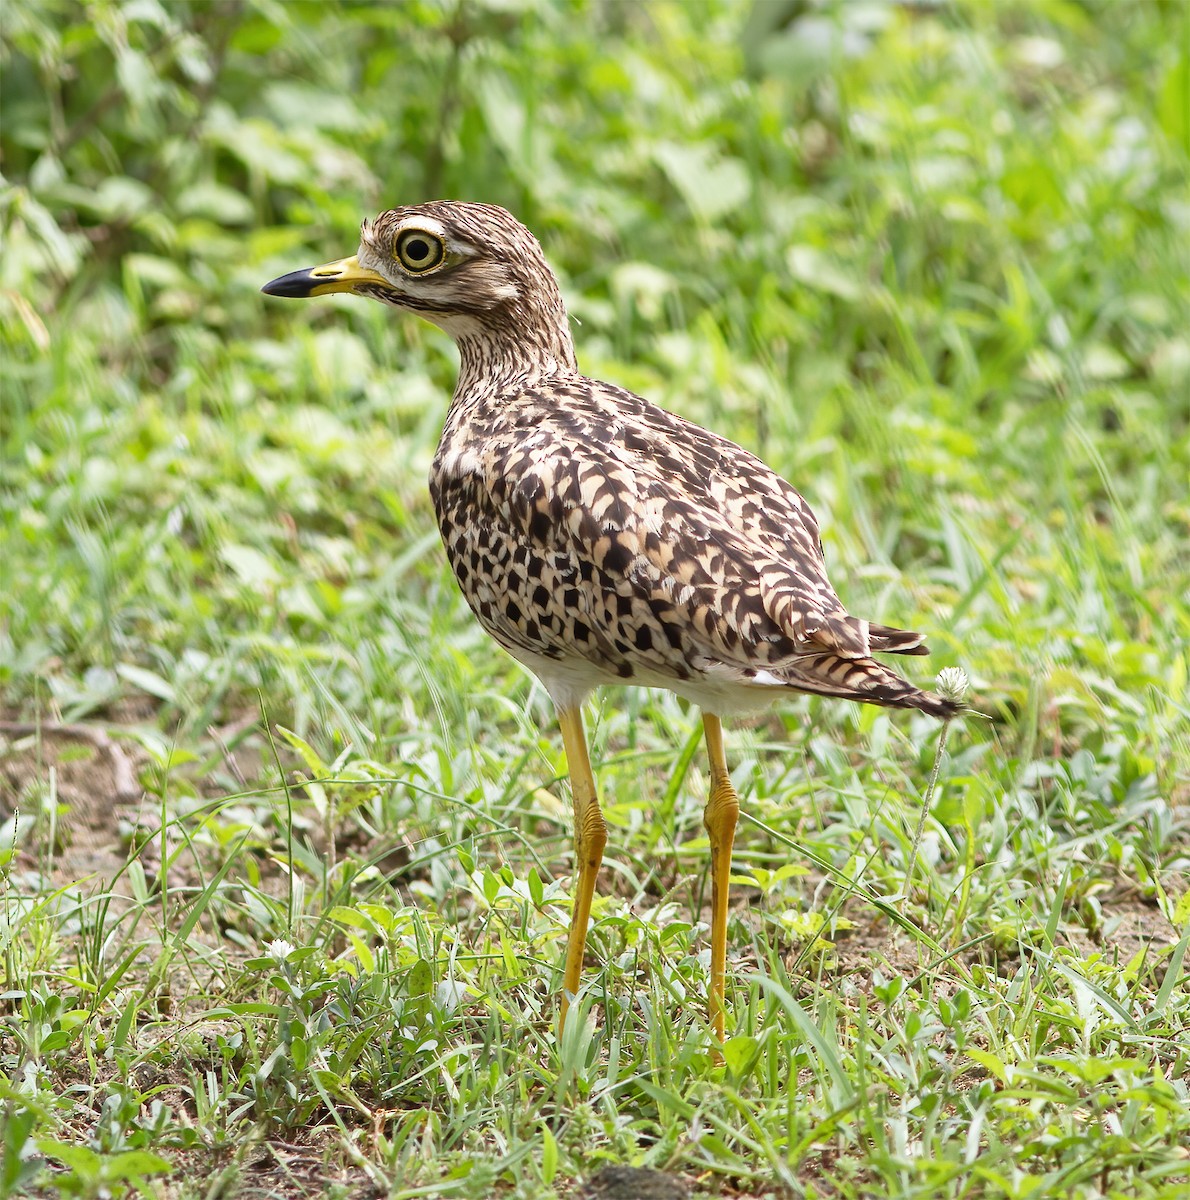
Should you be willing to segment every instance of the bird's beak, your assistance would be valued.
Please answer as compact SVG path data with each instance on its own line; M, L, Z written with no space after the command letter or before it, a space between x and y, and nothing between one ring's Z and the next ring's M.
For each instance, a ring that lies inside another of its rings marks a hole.
M290 298L304 298L339 292L354 292L361 284L373 284L392 289L390 282L377 272L360 266L356 256L352 256L316 267L295 271L275 279L264 285L261 290L264 294Z

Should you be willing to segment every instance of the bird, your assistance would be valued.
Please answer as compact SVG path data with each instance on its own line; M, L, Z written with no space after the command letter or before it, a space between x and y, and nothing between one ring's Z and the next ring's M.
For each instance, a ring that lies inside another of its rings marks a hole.
M563 974L559 1029L579 991L592 901L608 837L584 736L582 704L602 684L626 684L668 689L700 709L710 777L703 817L710 845L711 904L708 1024L720 1043L725 1039L728 884L740 803L727 767L722 719L762 710L793 691L923 712L946 722L961 710L956 700L918 688L873 656L928 654L923 635L849 615L829 581L817 519L801 494L754 453L623 388L581 374L561 290L537 238L506 209L491 204L441 200L393 208L363 222L355 255L283 275L261 288L269 296L299 299L346 292L371 298L437 325L457 343L458 379L430 471L430 494L450 567L471 610L495 641L538 678L555 705L570 777L575 843L574 895Z

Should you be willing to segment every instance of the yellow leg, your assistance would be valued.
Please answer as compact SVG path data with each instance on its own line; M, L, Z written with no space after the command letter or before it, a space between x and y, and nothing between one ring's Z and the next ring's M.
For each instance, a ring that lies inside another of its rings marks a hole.
M574 903L567 950L560 1028L564 1025L570 1001L578 990L583 960L592 900L607 838L605 822L598 801L583 730L581 708L576 706L559 711L559 720L570 774L574 819L577 875L574 886Z
M703 717L705 737L711 769L711 790L704 814L704 822L710 839L712 883L711 968L708 1002L709 1017L718 1039L722 1041L725 1035L725 994L728 897L733 842L739 811L739 802L728 773L723 745L721 723L717 716L704 712Z

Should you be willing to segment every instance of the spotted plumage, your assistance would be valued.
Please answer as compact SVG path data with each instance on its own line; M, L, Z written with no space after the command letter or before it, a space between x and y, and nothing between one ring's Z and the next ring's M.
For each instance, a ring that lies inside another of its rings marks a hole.
M567 962L566 995L577 989L590 900L605 835L582 740L580 706L600 683L626 682L672 689L704 709L713 790L705 819L711 833L715 894L713 900L712 1017L722 1035L723 938L726 925L726 879L737 805L724 764L718 716L761 707L791 690L918 710L946 719L958 710L951 701L917 688L873 657L874 653L926 654L922 636L848 615L828 580L816 518L798 492L750 452L619 387L580 375L560 290L535 237L507 212L494 206L443 201L394 209L363 225L357 256L277 279L264 290L289 297L350 290L415 313L448 331L460 348L460 375L431 471L430 489L449 562L472 611L495 640L539 676L559 708L574 786L580 882Z
M451 413L431 472L431 491L450 562L474 612L497 641L538 673L560 704L581 700L583 692L602 682L632 682L669 688L720 715L769 704L783 687L947 714L947 701L919 691L871 657L874 650L921 654L921 638L848 616L826 577L816 520L796 491L745 450L619 388L574 375L458 405Z

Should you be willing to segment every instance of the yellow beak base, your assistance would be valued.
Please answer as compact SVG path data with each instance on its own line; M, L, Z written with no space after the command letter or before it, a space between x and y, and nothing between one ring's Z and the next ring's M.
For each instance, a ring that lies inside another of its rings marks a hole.
M295 271L275 279L264 285L261 290L264 294L289 298L305 298L340 292L353 292L360 284L372 284L391 288L390 282L377 272L360 266L355 255L319 266Z

